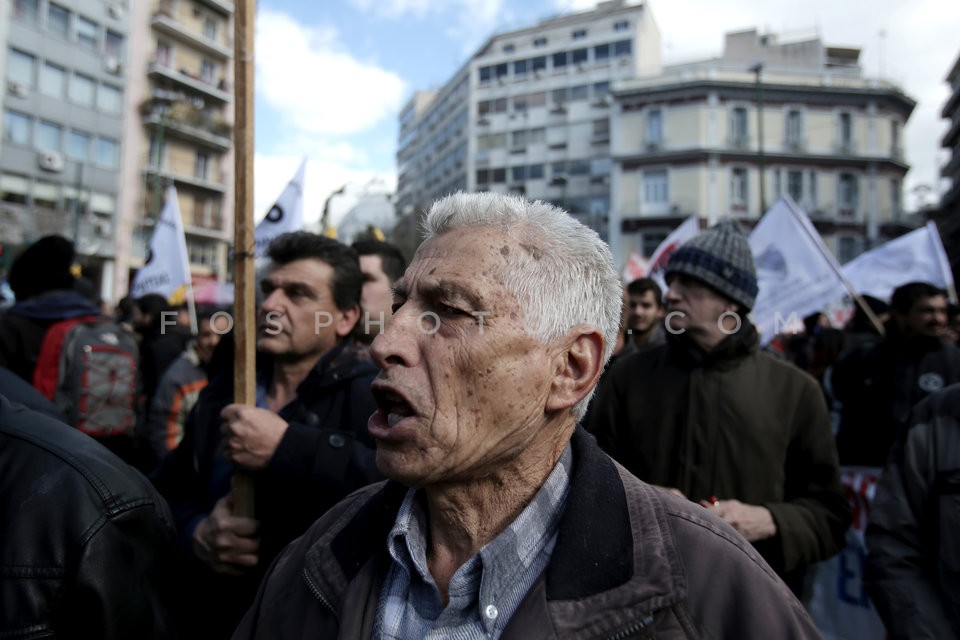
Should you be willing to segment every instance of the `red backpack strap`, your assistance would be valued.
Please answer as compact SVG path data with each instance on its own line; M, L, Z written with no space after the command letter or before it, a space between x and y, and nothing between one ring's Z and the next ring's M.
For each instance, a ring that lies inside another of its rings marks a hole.
M59 369L60 357L66 336L73 327L81 323L96 320L97 316L89 315L61 320L51 325L45 332L37 362L33 374L33 386L47 398L53 401L59 379Z

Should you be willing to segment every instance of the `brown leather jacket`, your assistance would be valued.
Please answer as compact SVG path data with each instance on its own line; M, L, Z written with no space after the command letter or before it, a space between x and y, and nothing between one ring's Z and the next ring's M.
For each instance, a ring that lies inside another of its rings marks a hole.
M503 638L722 638L816 638L821 637L805 610L754 549L736 532L698 506L640 482L600 451L592 437L579 428L573 438L574 467L570 492L549 566L532 587L503 633ZM325 514L303 537L289 546L270 569L253 606L234 635L234 639L370 638L386 565L386 538L406 489L389 481L362 489Z

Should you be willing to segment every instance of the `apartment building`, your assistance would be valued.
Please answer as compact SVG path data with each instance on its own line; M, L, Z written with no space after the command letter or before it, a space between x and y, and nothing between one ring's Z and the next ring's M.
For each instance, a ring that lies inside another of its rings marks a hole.
M948 150L951 155L941 169L941 177L947 182L947 186L941 198L939 210L936 215L936 220L955 278L960 274L960 57L959 55L945 78L950 87L950 94L942 109L941 114L944 119L948 120L946 132L941 141L942 147Z
M660 33L646 4L615 0L598 4L594 10L555 17L528 28L495 35L438 90L417 92L402 110L399 118L397 210L402 214L425 211L433 200L457 190L513 192L559 204L606 236L606 217L610 204L611 83L660 73Z
M668 233L693 213L709 224L727 216L741 220L748 229L783 194L788 194L807 212L841 263L870 247L903 232L909 222L904 218L902 184L908 168L903 155L903 129L916 103L897 86L881 80L865 77L859 63L859 49L824 45L818 36L781 43L776 35L751 30L727 34L721 58L666 67L660 77L628 80L616 86L611 148L613 187L611 246L621 261L633 250L649 256Z
M121 189L121 167L127 151L123 148L124 112L128 72L125 62L129 45L130 15L126 0L14 0L4 4L0 18L0 68L4 73L3 108L3 134L0 146L0 242L9 256L15 248L56 232L74 239L85 274L99 286L103 296L110 299L117 260L115 241Z
M117 297L127 292L131 275L143 262L155 221L163 205L162 194L170 183L177 189L194 282L226 278L227 250L232 238L233 181L234 164L232 146L233 100L233 3L227 0L160 0L156 2L135 2L131 9L132 48L130 57L128 115L125 137L129 161L124 166L123 218L118 239L118 252L122 257L114 284Z

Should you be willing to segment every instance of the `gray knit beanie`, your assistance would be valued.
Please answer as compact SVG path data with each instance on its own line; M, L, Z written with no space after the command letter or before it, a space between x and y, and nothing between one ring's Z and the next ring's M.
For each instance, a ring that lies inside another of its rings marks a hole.
M700 233L677 249L670 257L663 276L669 280L670 274L684 274L701 282L749 310L753 307L758 290L758 285L755 264L747 238L736 221L726 220Z

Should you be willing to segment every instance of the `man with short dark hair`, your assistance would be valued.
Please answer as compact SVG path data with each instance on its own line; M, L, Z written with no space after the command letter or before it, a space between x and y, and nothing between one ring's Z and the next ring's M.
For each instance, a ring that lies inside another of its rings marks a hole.
M605 450L641 480L668 488L710 509L743 534L798 595L801 591L806 567L838 552L851 515L840 486L837 458L824 399L816 381L798 369L758 351L758 332L747 317L758 292L756 272L748 241L736 222L724 222L699 234L676 250L666 267L666 343L621 359L610 372L591 409L590 427Z
M257 407L233 404L233 367L214 376L203 390L187 422L183 441L165 460L154 480L170 503L178 525L180 545L192 568L184 579L187 604L195 607L195 638L227 638L252 599L261 576L281 548L302 533L310 523L347 494L381 477L375 466L374 442L366 430L366 420L375 408L369 386L378 368L367 358L360 357L350 337L360 314L359 304L363 279L356 252L335 240L307 232L293 232L275 238L268 249L270 264L260 282L262 297L257 328ZM231 480L236 467L253 475L256 487L256 513L254 519L234 514Z
M436 202L425 221L427 236L395 290L396 314L370 350L382 370L372 387L378 406L367 427L377 442L377 465L390 480L358 491L328 512L274 564L234 638L602 638L675 637L780 638L817 637L807 613L754 550L728 526L703 509L647 486L613 463L576 424L582 416L619 329L622 290L609 249L596 234L559 208L507 194L457 194Z
M662 296L662 291L658 283L651 278L641 278L632 281L626 286L627 306L627 344L633 344L635 348L645 348L661 344L666 340L661 325L664 315Z
M360 267L366 279L363 285L361 300L362 315L358 325L358 337L366 343L372 342L373 338L384 330L392 314L392 286L402 276L406 266L406 261L398 248L388 242L372 239L355 241L351 246L359 255Z
M835 364L830 378L833 395L842 404L837 444L841 464L862 466L881 467L886 464L891 445L905 434L910 414L915 404L928 395L960 380L960 349L943 338L947 317L947 299L944 291L926 282L911 282L896 288L891 299L890 320L886 326L886 334L881 341L850 352Z

